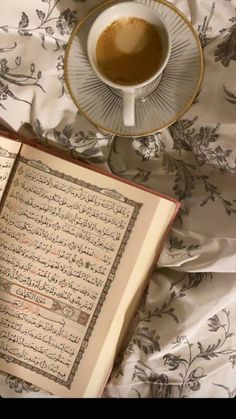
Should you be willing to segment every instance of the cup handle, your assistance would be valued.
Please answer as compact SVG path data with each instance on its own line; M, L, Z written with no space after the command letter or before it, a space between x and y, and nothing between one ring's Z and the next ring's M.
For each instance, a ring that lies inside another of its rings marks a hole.
M132 90L124 92L123 93L123 121L125 126L134 126L135 124L135 98L134 91Z

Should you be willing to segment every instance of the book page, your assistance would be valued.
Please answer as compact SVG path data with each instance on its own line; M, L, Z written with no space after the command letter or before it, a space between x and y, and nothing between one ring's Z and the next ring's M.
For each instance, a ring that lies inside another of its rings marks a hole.
M116 311L143 242L144 236L155 213L160 198L136 189L107 177L53 157L30 147L24 146L10 187L0 214L0 368L19 376L56 394L69 395L83 394L99 354L99 350L103 345L106 333ZM139 215L144 206L147 219L139 220ZM114 281L116 285L112 292Z
M10 174L18 153L20 149L21 145L20 143L10 140L4 138L0 136L0 202L2 197L2 196L6 187Z

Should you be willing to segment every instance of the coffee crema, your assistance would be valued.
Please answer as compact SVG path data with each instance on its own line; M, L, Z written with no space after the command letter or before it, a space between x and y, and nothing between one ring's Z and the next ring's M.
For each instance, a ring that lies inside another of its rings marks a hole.
M160 35L154 26L143 19L132 17L122 18L115 21L102 32L98 40L96 47L96 54L97 62L101 72L109 79L117 84L126 85L134 85L145 81L154 75L159 68L161 63L163 51L163 47Z

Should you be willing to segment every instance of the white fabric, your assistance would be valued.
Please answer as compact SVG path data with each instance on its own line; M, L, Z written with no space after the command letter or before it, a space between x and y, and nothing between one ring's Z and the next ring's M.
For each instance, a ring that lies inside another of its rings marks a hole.
M114 137L96 130L77 110L66 90L63 78L63 60L65 47L76 20L80 19L100 1L64 0L2 0L0 20L0 122L3 127L30 137L34 136L46 143L51 142L100 165L111 171L181 200L182 208L164 248L138 313L138 323L114 369L103 397L148 397L165 398L234 397L236 393L236 306L236 189L235 185L236 157L235 135L236 125L236 0L177 0L172 2L188 16L198 33L204 49L205 73L200 93L188 112L171 127L155 135L138 139ZM0 375L0 396L5 397L44 397L45 393L14 377Z

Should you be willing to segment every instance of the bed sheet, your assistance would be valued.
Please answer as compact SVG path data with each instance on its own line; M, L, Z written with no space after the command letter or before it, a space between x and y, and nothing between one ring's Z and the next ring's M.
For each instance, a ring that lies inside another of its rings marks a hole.
M179 199L182 203L181 211L172 229L138 310L138 321L117 361L103 395L104 398L230 398L236 396L236 254L236 62L236 0L177 0L172 2L185 13L198 33L204 51L205 67L203 82L199 94L191 107L183 117L170 127L154 135L141 138L122 138L99 131L78 112L66 89L64 77L64 52L69 37L75 23L102 0L2 0L0 22L0 127L28 137L36 137L43 142L49 142L117 174ZM34 386L15 377L0 374L0 397L53 397Z

